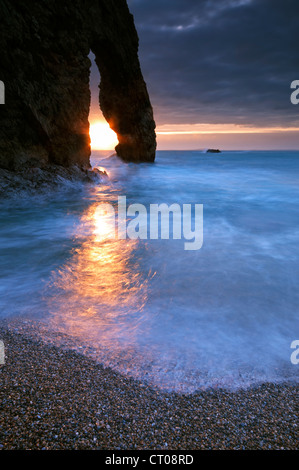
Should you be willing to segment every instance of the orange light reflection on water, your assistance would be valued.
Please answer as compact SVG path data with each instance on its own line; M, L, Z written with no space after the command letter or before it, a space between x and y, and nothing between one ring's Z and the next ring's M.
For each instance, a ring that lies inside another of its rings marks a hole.
M81 338L88 338L94 340L98 336L102 342L114 341L121 337L126 328L126 335L131 335L131 341L134 335L134 325L138 320L143 308L147 301L148 291L148 280L151 276L143 276L138 260L134 253L138 246L138 240L119 240L114 238L114 221L110 214L105 211L105 206L95 204L86 211L82 218L82 227L89 232L79 247L74 250L72 258L54 274L52 284L55 294L51 299L52 324L69 334ZM132 318L131 326L124 320L129 314Z

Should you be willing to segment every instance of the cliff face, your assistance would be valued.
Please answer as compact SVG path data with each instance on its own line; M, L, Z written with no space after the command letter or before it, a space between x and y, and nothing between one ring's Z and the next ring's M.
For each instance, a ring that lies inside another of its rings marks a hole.
M93 51L101 74L100 95L100 105L104 115L112 128L118 134L119 144L116 149L119 156L128 161L153 161L155 157L156 141L153 114L146 86L141 73L138 55L138 39L133 20L125 0L45 0L0 0L1 29L0 34L0 79L5 83L5 105L0 105L0 167L11 170L35 166L42 167L52 163L66 167L76 164L83 168L89 167L90 147L88 115L90 103L89 77L90 71L89 51Z

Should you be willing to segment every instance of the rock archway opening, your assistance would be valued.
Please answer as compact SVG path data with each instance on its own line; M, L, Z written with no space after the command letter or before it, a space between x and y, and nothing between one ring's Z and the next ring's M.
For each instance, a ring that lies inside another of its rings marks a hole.
M117 135L110 127L103 114L99 105L99 88L101 80L101 76L95 60L95 56L92 51L90 51L89 58L91 62L90 75L90 92L91 96L89 117L91 146L91 151L101 150L114 151L119 142L118 141Z

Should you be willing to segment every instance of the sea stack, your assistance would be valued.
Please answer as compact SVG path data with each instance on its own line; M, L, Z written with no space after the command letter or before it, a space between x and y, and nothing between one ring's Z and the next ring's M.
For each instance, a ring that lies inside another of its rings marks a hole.
M155 159L156 142L155 125L152 108L140 67L138 55L138 38L133 19L125 0L66 0L62 2L55 0L26 1L20 0L0 0L1 29L0 36L1 57L0 80L5 84L5 104L0 106L0 168L16 171L32 167L42 168L52 164L68 167L75 165L85 169L90 167L89 109L90 105L89 77L91 64L88 56L91 50L95 55L101 76L99 100L104 116L118 136L119 144L116 148L117 154L126 161L151 162Z

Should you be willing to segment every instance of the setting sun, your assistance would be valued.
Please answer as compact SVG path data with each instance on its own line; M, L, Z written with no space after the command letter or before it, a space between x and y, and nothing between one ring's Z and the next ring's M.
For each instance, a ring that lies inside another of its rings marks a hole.
M91 123L90 128L91 148L94 150L113 150L118 143L117 134L110 128L108 123L102 122L96 122L92 124Z

